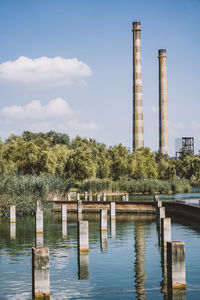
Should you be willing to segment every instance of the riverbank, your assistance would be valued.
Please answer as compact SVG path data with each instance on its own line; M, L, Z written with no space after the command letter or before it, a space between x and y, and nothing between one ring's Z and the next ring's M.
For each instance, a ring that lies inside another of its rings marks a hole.
M166 181L149 179L143 180L123 180L119 181L105 180L89 180L81 182L76 182L70 179L64 179L53 176L47 175L34 176L30 175L18 175L20 176L4 174L0 176L0 199L1 215L5 216L9 216L9 205L15 204L16 206L17 215L32 215L35 213L36 201L40 199L44 210L52 210L52 203L45 200L57 199L62 200L67 200L69 192L73 195L72 200L76 198L76 192L82 193L85 191L95 194L105 192L109 195L121 195L125 193L143 195L152 195L160 193L165 194L185 192L190 192L191 188L187 180Z

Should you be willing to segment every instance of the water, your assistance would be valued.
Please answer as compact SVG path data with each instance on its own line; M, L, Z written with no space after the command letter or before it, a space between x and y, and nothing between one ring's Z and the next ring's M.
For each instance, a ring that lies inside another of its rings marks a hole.
M59 214L52 214L44 217L44 245L50 248L50 269L51 299L141 299L167 299L161 291L162 271L160 253L154 216L148 216L120 215L116 225L116 232L111 233L109 226L107 243L101 244L99 221L99 216L90 214L83 216L89 220L89 235L90 245L88 269L84 263L80 269L78 264L77 241L77 226L75 214L69 215L67 237L62 237L61 219ZM16 237L10 238L10 226L8 220L2 220L0 224L0 299L32 299L31 293L32 285L31 252L31 247L35 245L34 228L34 217L25 217L17 220ZM195 225L188 225L185 221L172 219L172 239L185 241L186 249L187 293L187 299L200 299L200 266L199 262L200 228ZM88 279L79 280L80 275Z
M193 187L191 193L185 193L167 194L160 194L158 195L160 200L170 201L174 201L179 200L184 201L189 204L192 204L199 205L200 197L200 188L197 188ZM129 195L129 201L131 202L148 201L152 201L154 200L154 196L152 195L147 195L140 194L136 195ZM115 195L117 196L107 196L107 200L110 201L122 201L122 196Z

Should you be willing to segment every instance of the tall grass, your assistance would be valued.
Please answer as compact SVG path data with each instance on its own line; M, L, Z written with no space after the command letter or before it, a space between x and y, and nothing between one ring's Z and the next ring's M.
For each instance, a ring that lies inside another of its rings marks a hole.
M101 192L105 191L109 192L119 192L140 193L150 194L161 193L171 193L190 192L191 188L187 180L182 179L178 179L173 181L167 181L151 179L147 179L143 180L122 180L118 181L100 180L87 180L79 184L79 191Z
M56 194L61 197L65 198L67 193L74 184L71 180L67 181L57 177L48 175L34 176L25 176L21 175L17 176L11 176L6 174L0 176L0 200L1 214L6 216L9 215L9 204L16 204L17 215L22 215L24 214L29 215L34 214L36 205L36 200L42 200L43 209L47 210L51 208L51 204L45 201L50 194Z

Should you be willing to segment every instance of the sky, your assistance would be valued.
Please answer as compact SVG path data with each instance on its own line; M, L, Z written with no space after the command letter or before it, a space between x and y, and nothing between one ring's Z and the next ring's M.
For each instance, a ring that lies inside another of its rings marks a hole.
M142 29L141 36L144 125L144 144L153 151L158 151L159 135L158 110L158 49L167 49L168 113L170 155L174 156L175 148L175 137L194 136L196 154L200 149L200 35L200 0L158 0L83 0L5 0L0 0L0 7L0 138L4 141L11 133L20 134L25 130L36 132L53 130L66 133L73 139L76 135L94 138L98 141L110 145L122 143L131 150L132 144L132 108L133 104L132 93L132 73L133 69L132 60L132 21L140 21Z

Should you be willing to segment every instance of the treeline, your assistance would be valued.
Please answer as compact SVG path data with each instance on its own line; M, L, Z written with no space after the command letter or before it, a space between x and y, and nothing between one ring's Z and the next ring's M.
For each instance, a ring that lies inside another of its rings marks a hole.
M193 185L200 185L200 157L196 155L192 156L184 153L181 159L176 160L160 153L151 153L148 147L139 149L133 153L121 144L108 147L104 143L99 143L93 139L82 138L78 136L74 139L70 139L68 135L51 131L47 133L33 133L25 130L21 136L12 135L3 142L0 142L0 174L30 175L37 176L44 174L51 175L65 179L71 179L77 182L94 179L108 179L112 181L142 179L140 180L149 179L174 180L178 178L188 179Z

